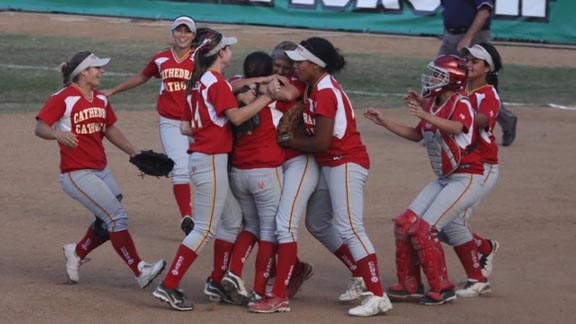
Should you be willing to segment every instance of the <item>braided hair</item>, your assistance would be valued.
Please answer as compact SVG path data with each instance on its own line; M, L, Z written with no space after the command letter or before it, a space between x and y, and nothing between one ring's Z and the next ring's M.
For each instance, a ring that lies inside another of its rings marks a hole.
M71 80L71 75L78 65L82 63L88 56L93 53L89 51L82 51L76 53L67 61L60 64L60 67L63 78L63 83L66 87L72 83L77 82L79 75L77 75Z

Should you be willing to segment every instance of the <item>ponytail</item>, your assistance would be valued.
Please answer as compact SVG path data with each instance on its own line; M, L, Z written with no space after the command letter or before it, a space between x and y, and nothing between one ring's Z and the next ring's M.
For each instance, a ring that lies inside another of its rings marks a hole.
M223 37L222 34L215 31L209 28L199 28L195 40L195 44L192 44L196 47L193 53L194 63L194 69L186 91L186 96L190 93L202 76L215 61L216 61L218 52L208 57L204 56L217 45Z
M88 56L93 53L89 51L81 51L83 52L78 52L73 55L68 61L60 64L60 68L62 75L63 79L63 83L66 87L72 83L77 82L79 76L75 76L72 80L71 75L75 68L85 60Z
M499 80L497 72L492 72L487 75L487 83L491 85L498 91Z

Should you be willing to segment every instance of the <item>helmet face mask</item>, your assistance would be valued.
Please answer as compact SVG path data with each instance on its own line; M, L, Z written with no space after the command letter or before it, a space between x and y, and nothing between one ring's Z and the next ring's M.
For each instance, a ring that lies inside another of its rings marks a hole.
M465 85L468 72L465 59L459 57L454 55L444 55L438 57L427 65L428 74L422 74L421 83L422 81L422 88L421 95L426 98L433 96L437 96L448 91L457 91L462 89Z

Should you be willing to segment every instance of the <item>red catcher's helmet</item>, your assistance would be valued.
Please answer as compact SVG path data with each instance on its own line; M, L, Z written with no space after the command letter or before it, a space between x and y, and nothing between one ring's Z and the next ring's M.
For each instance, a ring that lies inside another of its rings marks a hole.
M437 96L449 90L456 91L463 89L466 82L468 72L465 59L455 55L443 55L438 57L427 65L427 68L431 71L430 74L422 74L422 90L421 95L424 97Z

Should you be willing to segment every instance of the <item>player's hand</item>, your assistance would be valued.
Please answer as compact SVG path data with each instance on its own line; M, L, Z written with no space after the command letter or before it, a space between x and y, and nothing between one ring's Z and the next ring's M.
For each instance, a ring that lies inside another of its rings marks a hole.
M254 84L250 86L250 89L244 92L241 92L236 95L236 98L238 102L244 104L242 105L247 105L251 103L257 99L256 89Z
M107 97L109 97L113 95L112 90L110 89L106 89L104 90L100 90L100 92L101 92Z
M424 98L418 93L411 89L410 89L405 97L403 98L405 102L414 101L418 102L419 104L423 106L425 103L425 98Z
M285 76L277 74L276 74L272 76L281 83L279 84L282 85L286 85L290 83L289 79Z
M427 114L419 103L415 100L408 100L408 105L410 114L417 117L421 119L426 119L427 115Z
M279 80L275 78L270 82L269 82L266 88L266 92L272 97L273 97L280 91L281 85Z
M75 148L78 144L78 139L76 135L70 132L63 132L57 131L54 136L58 142L66 146L71 148Z
M364 114L364 117L370 120L376 124L379 125L384 126L385 120L385 119L382 113L379 110L369 107Z

